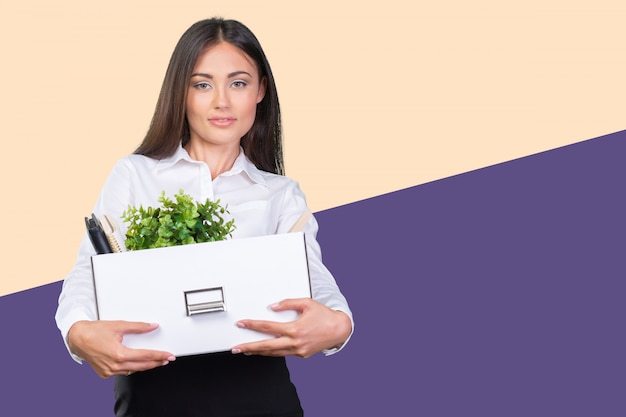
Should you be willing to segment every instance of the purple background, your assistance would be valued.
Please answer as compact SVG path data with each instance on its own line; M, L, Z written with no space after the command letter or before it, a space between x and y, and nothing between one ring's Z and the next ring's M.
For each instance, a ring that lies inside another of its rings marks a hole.
M334 273L353 310L357 329L346 349L333 357L288 358L307 417L412 415L421 416L569 416L625 416L626 382L624 321L626 288L626 131L609 135L317 213L325 262ZM61 415L69 417L112 416L112 381L99 379L89 367L76 365L67 354L53 320L60 283L55 283L0 298L1 357L4 361L0 409L3 415L20 416Z

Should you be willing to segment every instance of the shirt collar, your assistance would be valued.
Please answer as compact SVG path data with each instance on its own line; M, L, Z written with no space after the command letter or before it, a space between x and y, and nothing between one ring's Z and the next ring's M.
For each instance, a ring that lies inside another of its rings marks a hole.
M232 176L244 172L252 181L264 186L267 186L267 183L262 173L247 157L244 152L243 148L240 148L240 152L234 163L232 168L228 171L220 175L223 176Z
M233 176L243 172L253 181L261 185L267 186L267 183L262 173L246 156L242 148L240 146L240 152L234 163L232 168L228 171L220 175L223 176ZM172 155L159 160L156 166L157 171L165 170L174 166L181 161L187 161L193 163L202 163L191 158L187 152L182 146L182 140L176 150Z
M169 156L159 160L156 165L156 170L159 171L167 169L177 164L179 161L184 160L191 162L197 162L192 159L187 152L182 146L182 141L179 143L177 148L173 154Z

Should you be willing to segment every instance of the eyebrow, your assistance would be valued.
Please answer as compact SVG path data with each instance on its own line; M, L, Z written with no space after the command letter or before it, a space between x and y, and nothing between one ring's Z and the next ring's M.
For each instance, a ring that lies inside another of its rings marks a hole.
M230 78L238 76L243 74L251 77L253 76L249 73L245 71L236 71L228 74L228 78ZM213 77L211 74L203 73L195 73L191 75L191 77L198 76L205 77L203 78L213 79Z

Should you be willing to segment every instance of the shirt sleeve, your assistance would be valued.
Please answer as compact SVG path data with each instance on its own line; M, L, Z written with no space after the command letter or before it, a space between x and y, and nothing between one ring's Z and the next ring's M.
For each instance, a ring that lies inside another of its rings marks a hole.
M320 246L316 238L319 227L315 217L311 216L303 229L305 237L312 293L312 298L331 309L341 311L348 315L352 324L352 330L346 341L338 348L329 349L322 351L326 355L334 354L343 348L351 337L354 330L354 323L353 316L346 299L340 290L333 275L322 262L322 255ZM297 182L293 182L286 192L278 227L277 233L287 233L304 212L309 211L306 199Z
M95 295L91 265L91 257L96 254L86 231L79 247L76 261L72 269L63 281L62 290L58 300L58 304L55 319L69 353L75 361L82 364L83 359L71 352L67 343L67 334L74 323L84 320L97 320L97 313ZM105 183L92 213L99 217L103 214L114 215L118 216L127 208L130 190L129 183L129 171L130 165L121 160L114 167Z

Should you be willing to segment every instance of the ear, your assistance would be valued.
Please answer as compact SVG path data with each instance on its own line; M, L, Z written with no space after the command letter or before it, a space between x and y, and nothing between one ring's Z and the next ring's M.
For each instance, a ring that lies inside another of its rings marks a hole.
M260 103L263 99L265 95L267 87L267 77L263 76L261 80L259 85L259 89L256 104Z

